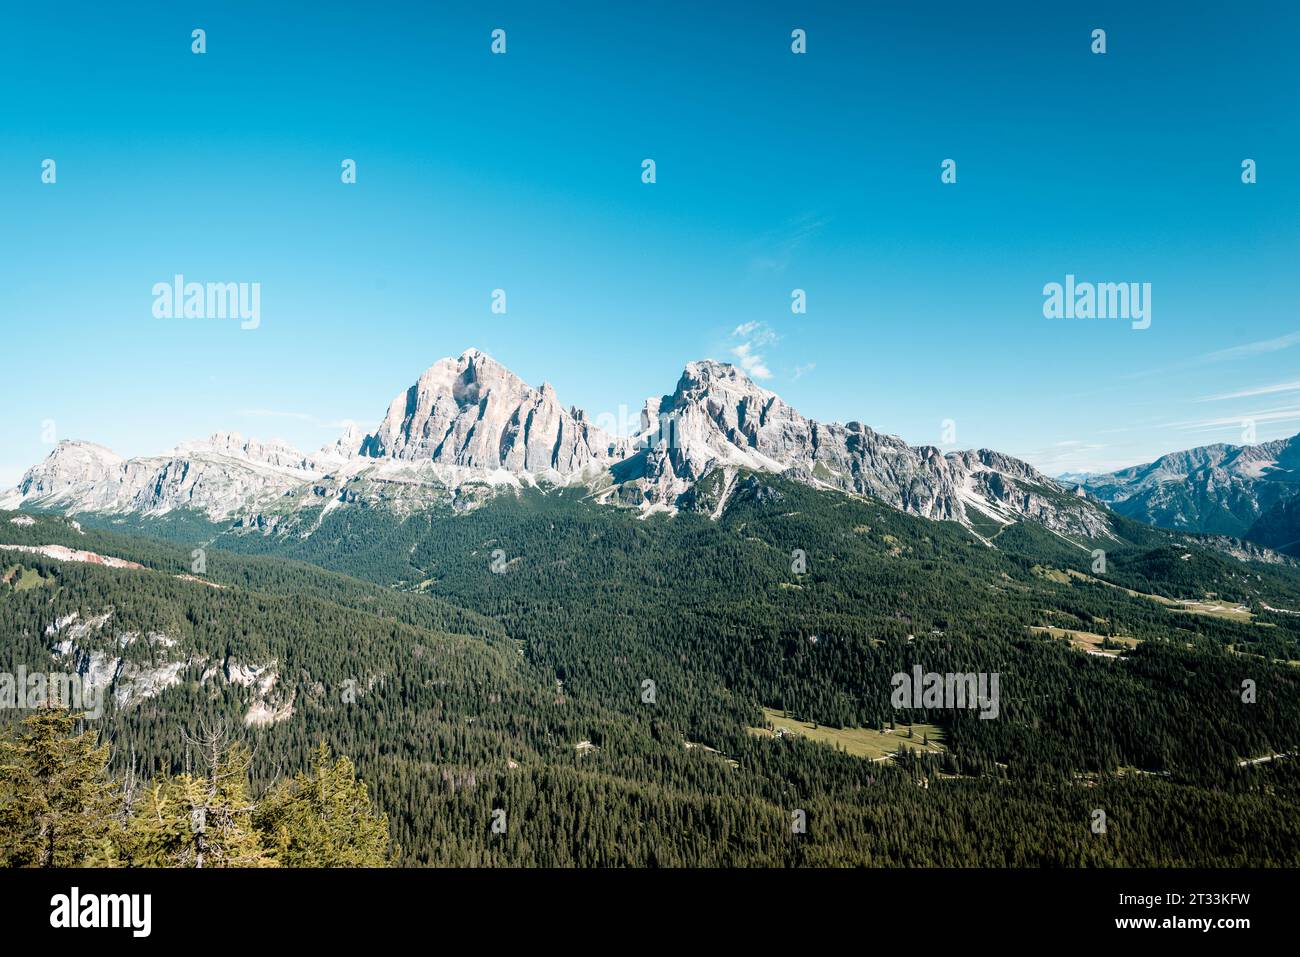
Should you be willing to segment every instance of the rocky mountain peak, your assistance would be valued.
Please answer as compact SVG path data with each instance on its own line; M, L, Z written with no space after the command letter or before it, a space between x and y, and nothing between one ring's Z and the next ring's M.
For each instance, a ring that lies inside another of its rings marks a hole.
M394 398L378 430L363 440L362 455L439 463L483 469L504 469L516 472L574 474L590 465L608 462L614 443L611 437L586 420L565 410L549 382L536 390L487 354L472 348L457 358L442 358L420 376L416 384Z
M366 433L355 422L349 421L344 424L344 429L339 438L321 448L319 454L322 459L347 459L358 455L366 438Z
M45 460L32 468L24 475L17 489L24 496L36 496L49 495L79 484L106 481L121 468L125 459L103 446L82 440L61 440Z
M209 453L231 457L281 468L286 468L309 471L313 465L304 454L281 439L271 439L264 443L246 438L237 431L215 432L205 439L183 442L172 451L172 456L183 457L197 453Z
M657 401L646 400L637 455L614 469L623 486L618 500L650 507L673 507L682 501L700 502L693 490L701 478L720 468L729 482L738 470L783 472L796 481L874 497L914 514L971 525L1006 524L1028 517L1061 531L1103 536L1108 531L1105 517L1085 500L1061 500L1063 487L1018 459L988 450L945 453L934 446L909 447L902 439L876 432L856 421L847 425L810 420L733 365L712 360L688 362L674 392ZM721 508L727 497L725 490L715 508Z

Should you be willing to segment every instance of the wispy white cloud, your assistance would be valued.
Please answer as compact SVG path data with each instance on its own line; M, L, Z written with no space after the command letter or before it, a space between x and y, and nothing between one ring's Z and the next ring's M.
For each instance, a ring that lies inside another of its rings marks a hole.
M793 371L793 378L797 380L816 369L816 363L809 363L796 366Z
M750 255L749 268L751 272L783 273L789 265L796 251L818 233L829 222L829 218L813 214L806 214L790 221L778 228L769 231L755 238L746 247Z
M756 351L778 341L779 336L762 322L749 321L738 326L731 332L731 338L744 340L731 348L730 352L736 359L741 368L751 377L764 380L772 378L772 373L766 362L764 355Z
M1300 344L1300 332L1294 332L1274 338L1247 343L1206 353L1164 368L1151 369L1122 375L1119 379L1128 380L1143 379L1221 362L1255 357L1280 351Z
M1076 440L1063 440L1055 443L1048 448L1027 452L1020 456L1045 474L1058 475L1064 472L1095 472L1108 470L1113 465L1098 454L1109 447L1105 444Z
M1200 402L1221 401L1275 394L1300 391L1300 381L1281 383L1203 397L1196 401Z
M1282 407L1241 413L1236 415L1181 422L1170 423L1168 427L1184 431L1212 431L1229 427L1240 428L1249 421L1256 424L1268 422L1282 422L1300 420L1300 407Z
M1300 343L1300 332L1295 332L1270 339L1257 341L1212 352L1200 357L1203 362L1216 362L1247 357L1274 352L1289 348Z
M766 380L772 378L772 373L765 363L764 356L753 353L751 343L745 342L734 347L731 351L738 361L742 369L753 378Z
M759 347L776 342L779 338L776 333L764 324L756 321L749 321L735 328L731 334L733 338L745 338L752 346Z

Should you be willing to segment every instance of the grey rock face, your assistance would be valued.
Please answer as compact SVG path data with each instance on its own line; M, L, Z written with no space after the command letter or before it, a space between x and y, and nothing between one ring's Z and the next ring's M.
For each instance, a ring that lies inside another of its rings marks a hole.
M380 428L362 441L361 454L373 458L388 458L518 472L572 474L588 466L611 461L617 442L582 416L564 410L549 383L535 390L490 357L471 349L456 359L441 359L425 372L414 385L394 399Z
M27 471L19 483L18 490L23 496L42 497L53 495L71 487L108 482L115 479L125 460L106 448L89 442L65 440L59 443L45 460Z

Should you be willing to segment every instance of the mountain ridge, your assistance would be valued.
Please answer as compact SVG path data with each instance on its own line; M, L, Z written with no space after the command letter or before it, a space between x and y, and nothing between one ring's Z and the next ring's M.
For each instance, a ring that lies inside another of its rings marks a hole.
M1112 472L1078 477L1077 486L1120 514L1152 525L1182 531L1232 536L1299 555L1295 518L1300 490L1300 435L1252 445L1215 444L1169 453L1152 461ZM1285 523L1291 531L1279 529Z
M279 441L258 442L229 431L181 444L161 455L125 459L91 442L66 441L26 472L15 489L0 497L0 507L28 506L61 510L163 514L177 508L195 509L211 519L235 519L264 528L291 512L362 504L408 511L439 502L471 509L497 490L537 485L586 487L596 501L651 513L698 506L696 483L718 470L726 488L743 470L784 474L806 484L879 499L896 508L931 519L956 521L986 540L1017 520L1034 521L1063 534L1105 538L1111 533L1105 511L1019 459L988 449L946 451L934 446L915 446L856 421L824 423L806 417L733 365L709 359L688 362L672 391L646 401L637 433L621 437L601 429L582 409L563 407L549 382L535 389L483 351L469 348L459 356L439 359L390 402L385 415L371 432L350 426L338 440L309 455Z

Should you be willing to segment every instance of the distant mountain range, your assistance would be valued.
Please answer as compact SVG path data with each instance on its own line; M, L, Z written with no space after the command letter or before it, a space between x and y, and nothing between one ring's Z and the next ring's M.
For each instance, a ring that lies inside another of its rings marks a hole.
M278 442L259 443L228 432L181 444L164 455L127 459L90 442L64 441L0 500L0 507L158 515L189 508L210 519L266 529L288 521L308 535L332 510L358 507L389 509L404 515L436 504L472 509L497 493L528 487L579 487L597 503L650 513L686 509L720 515L743 472L778 473L807 485L873 497L911 515L958 522L986 541L1017 521L1033 521L1061 534L1097 539L1112 535L1111 518L1101 504L1128 518L1171 529L1239 538L1279 551L1300 555L1300 436L1253 446L1214 445L1166 455L1151 463L1103 475L1046 476L1019 459L991 450L951 451L909 444L857 422L825 423L807 418L732 365L708 360L688 363L671 392L645 403L635 435L620 436L604 430L581 409L564 407L549 382L536 389L489 356L474 349L438 361L394 398L373 432L351 427L333 443L310 455Z
M601 429L580 409L563 407L549 382L535 389L489 356L471 348L458 357L439 360L390 403L387 413L372 433L352 428L328 447L308 455L281 443L258 443L229 432L182 444L164 455L127 459L91 442L63 441L0 500L0 508L23 506L77 512L129 512L154 515L188 507L213 519L268 526L308 510L320 517L334 509L358 506L390 508L404 513L439 502L470 509L498 491L527 486L583 486L597 502L651 512L687 509L717 513L724 507L741 470L779 473L808 485L874 497L908 513L958 522L985 538L1022 519L1062 532L1095 537L1108 535L1109 521L1103 510L1020 460L989 450L945 452L933 446L914 446L858 423L822 423L805 417L731 365L708 360L688 363L671 393L646 401L635 436L616 436Z
M1089 494L1126 517L1169 529L1233 536L1294 555L1300 555L1300 435L1256 445L1240 446L1217 444L1165 455L1150 463L1100 475L1062 476L1063 481L1073 479Z

